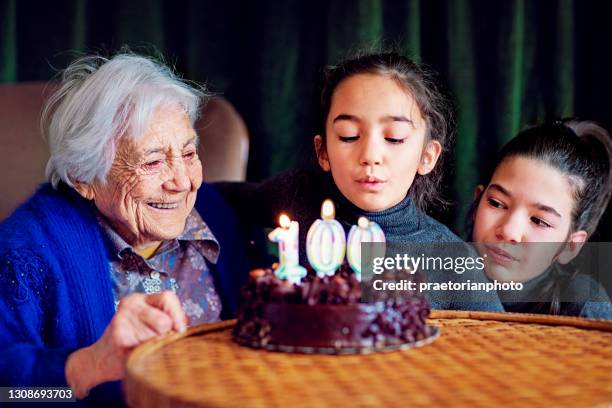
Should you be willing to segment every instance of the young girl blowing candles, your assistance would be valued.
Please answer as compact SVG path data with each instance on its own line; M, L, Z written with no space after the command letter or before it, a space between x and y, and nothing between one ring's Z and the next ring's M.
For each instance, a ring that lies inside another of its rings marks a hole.
M281 212L290 214L291 218L300 222L300 259L306 260L304 246L308 226L320 217L321 202L330 197L336 206L336 218L347 231L362 216L381 225L388 241L400 243L461 243L460 238L424 212L443 203L439 192L442 175L441 160L448 147L452 132L449 105L435 85L430 74L414 62L396 53L385 53L358 56L326 69L321 96L321 115L320 132L313 138L320 170L300 170L280 174L256 186L221 186L251 222L262 215L268 225L275 223ZM501 310L499 299L494 291L488 294L478 293L478 299L466 293L455 293L450 297L429 293L433 308ZM487 280L482 271L471 270L460 276L454 273L428 274L427 280L469 279L474 282ZM473 253L465 246L462 251L464 257Z

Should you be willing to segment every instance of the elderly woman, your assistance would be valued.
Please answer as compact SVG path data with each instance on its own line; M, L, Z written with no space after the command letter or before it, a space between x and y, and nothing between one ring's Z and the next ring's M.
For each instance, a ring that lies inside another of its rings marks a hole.
M166 67L147 58L125 53L107 60L101 57L85 57L66 68L60 89L52 96L43 112L43 131L49 142L50 156L47 166L48 184L44 185L0 226L0 385L71 386L78 398L84 398L96 385L123 378L128 353L142 342L172 330L183 331L190 325L219 320L223 307L231 309L233 291L228 279L239 269L237 247L226 250L229 259L220 258L220 242L234 238L232 215L209 185L198 192L202 183L202 165L197 153L198 136L192 127L205 93L180 80ZM91 393L108 396L104 386ZM207 225L201 215L215 224Z

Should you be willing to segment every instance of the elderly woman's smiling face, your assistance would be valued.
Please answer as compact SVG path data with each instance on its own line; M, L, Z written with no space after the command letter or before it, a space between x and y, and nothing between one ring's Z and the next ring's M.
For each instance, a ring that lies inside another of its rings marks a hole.
M128 137L122 138L117 145L116 156L105 184L97 183L84 187L77 186L77 190L86 197L94 200L96 206L117 233L128 243L137 248L144 247L157 242L175 238L182 233L188 215L194 207L197 191L202 182L202 166L197 154L197 136L185 111L176 106L161 106L154 114L144 134L136 142Z

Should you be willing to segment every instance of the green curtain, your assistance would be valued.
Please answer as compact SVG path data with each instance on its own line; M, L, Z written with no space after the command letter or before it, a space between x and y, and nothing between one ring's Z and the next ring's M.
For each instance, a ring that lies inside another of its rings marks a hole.
M460 232L474 190L495 152L519 130L528 124L560 116L576 115L598 121L610 128L611 62L607 16L612 8L606 2L563 0L537 1L432 0L388 1L377 0L333 1L255 1L176 0L104 1L85 0L42 2L30 0L1 0L0 5L0 81L11 82L49 79L79 52L109 52L126 43L137 51L157 49L187 78L207 83L212 91L225 95L244 116L252 137L248 178L256 181L284 169L313 161L312 137L318 128L318 86L322 67L360 49L391 46L437 70L441 85L451 96L456 106L456 140L453 151L447 156L446 193L456 204L450 211L433 214Z
M3 82L14 82L17 78L17 55L16 50L17 46L16 37L16 0L9 0L2 3L2 12L0 15L0 29L2 41L0 43L0 80Z

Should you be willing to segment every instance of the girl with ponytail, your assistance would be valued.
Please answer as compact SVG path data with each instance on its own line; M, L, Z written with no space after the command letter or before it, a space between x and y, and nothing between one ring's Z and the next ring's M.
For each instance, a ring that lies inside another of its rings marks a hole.
M472 239L484 260L487 277L503 282L521 282L523 290L498 292L506 311L559 314L612 319L612 308L606 291L590 276L568 268L567 264L577 256L586 241L591 237L608 205L612 190L612 141L605 129L590 121L562 120L524 130L504 146L488 183L477 187L474 207L470 220L472 224Z

